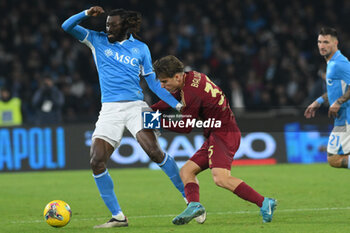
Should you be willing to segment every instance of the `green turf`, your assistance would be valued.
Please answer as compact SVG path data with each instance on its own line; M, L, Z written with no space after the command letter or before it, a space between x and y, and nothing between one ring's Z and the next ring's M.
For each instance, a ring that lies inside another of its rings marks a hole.
M99 195L90 171L31 172L17 173L0 173L0 233L83 232L126 232L130 233L183 232L217 233L230 232L276 232L281 233L298 232L350 232L350 171L346 169L334 169L325 164L313 165L287 165L235 167L231 170L233 175L242 179L262 194L271 197L277 198L279 203L272 223L263 224L261 218L258 214L259 209L254 205L240 199L233 194L215 186L208 170L199 176L201 187L201 201L208 213L207 221L202 226L194 221L182 226L176 226L171 223L172 218L184 210L185 204L181 196L175 189L162 171L153 171L146 169L110 169L111 175L115 181L118 198L124 212L129 217L129 227L114 229L92 229L94 225L103 223L108 220L110 216ZM44 222L42 212L46 204L53 199L60 199L69 203L72 209L73 215L71 222L64 228L52 228Z

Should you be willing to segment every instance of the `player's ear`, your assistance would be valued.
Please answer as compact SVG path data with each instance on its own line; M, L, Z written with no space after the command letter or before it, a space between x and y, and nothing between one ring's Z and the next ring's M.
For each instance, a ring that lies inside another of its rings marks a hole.
M181 81L182 75L182 73L176 73L175 76L176 81Z

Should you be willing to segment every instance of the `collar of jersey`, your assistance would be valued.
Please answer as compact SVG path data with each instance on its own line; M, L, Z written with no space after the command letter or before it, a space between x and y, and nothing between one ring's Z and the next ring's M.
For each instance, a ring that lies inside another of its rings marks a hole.
M131 33L129 37L129 38L124 40L120 42L116 41L118 42L112 43L108 42L111 44L119 43L121 45L125 42L129 40L129 41L133 42L135 40L132 35Z
M340 50L337 50L335 54L334 52L334 54L330 60L331 62L331 60L335 60L341 53L340 54Z

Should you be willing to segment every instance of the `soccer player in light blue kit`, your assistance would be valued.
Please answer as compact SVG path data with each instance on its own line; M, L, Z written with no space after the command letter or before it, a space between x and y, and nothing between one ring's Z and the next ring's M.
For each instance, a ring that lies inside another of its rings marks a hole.
M144 77L150 89L162 99L175 109L180 110L182 106L166 89L162 88L153 71L150 52L146 44L134 38L135 33L139 31L142 16L137 12L120 9L111 11L108 15L106 22L106 32L98 32L84 28L78 25L80 21L91 16L97 16L105 12L100 6L94 6L71 17L62 24L62 28L67 32L90 48L96 65L99 77L102 98L102 108L92 137L91 156L90 162L97 187L104 202L112 214L112 218L106 223L94 227L97 228L105 228L127 226L128 222L121 209L114 191L114 185L106 167L107 162L115 149L119 146L125 126L131 132L151 159L167 174L175 186L181 193L185 197L183 184L179 175L179 170L173 158L164 153L160 148L155 135L153 131L142 128L142 110L149 107L143 100L143 94L140 85L140 74Z
M318 37L318 46L320 54L326 59L327 65L326 77L327 87L327 92L320 97L308 106L304 114L306 118L314 117L316 111L324 102L328 101L330 105L328 116L335 118L334 123L334 127L329 137L327 149L327 159L330 166L337 168L346 168L350 169L349 159L350 153L350 128L349 124L350 120L350 102L348 101L350 98L350 63L346 57L338 50L338 39L336 30L332 28L322 28Z

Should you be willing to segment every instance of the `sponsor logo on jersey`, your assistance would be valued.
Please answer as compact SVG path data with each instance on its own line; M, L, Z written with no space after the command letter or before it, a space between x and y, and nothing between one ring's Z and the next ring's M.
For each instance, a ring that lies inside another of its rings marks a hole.
M329 78L326 79L327 85L332 86L333 84L333 80L331 79L327 79Z
M106 49L104 52L106 56L107 57L111 57L112 55L114 59L121 63L133 65L131 66L138 66L138 59L134 57L123 55L125 54L119 54L118 52L114 52L110 49ZM136 49L135 47L134 49ZM135 54L134 52L133 54Z
M109 57L113 55L113 51L110 49L106 49L104 52L107 57Z

